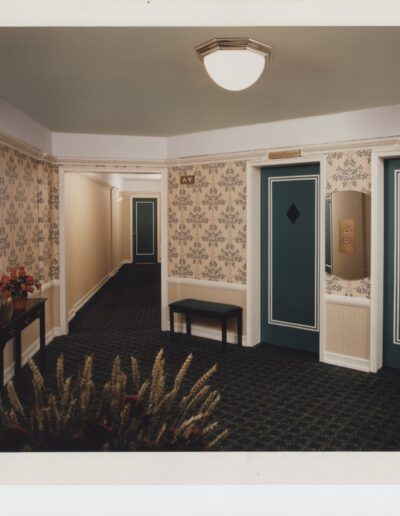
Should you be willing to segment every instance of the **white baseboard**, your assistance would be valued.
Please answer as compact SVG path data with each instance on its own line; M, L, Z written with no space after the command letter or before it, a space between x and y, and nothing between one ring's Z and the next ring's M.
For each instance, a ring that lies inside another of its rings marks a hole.
M21 360L21 366L25 365L29 360L32 357L39 351L40 347L40 339L39 337L22 353ZM45 336L46 346L57 336L61 335L61 331L60 327L55 327L48 331ZM15 366L14 362L4 370L4 385L14 376L15 372Z
M88 292L81 298L75 303L68 313L68 320L69 322L75 317L77 312L102 288L108 280L114 276L120 269L123 265L127 263L131 263L128 258L122 261L109 273L97 284Z
M222 338L221 330L213 328L210 328L194 324L192 324L191 328L191 332L193 336L200 337L221 342ZM175 333L181 333L186 334L186 323L175 322L174 329ZM237 344L237 333L234 331L227 331L227 342L231 344ZM247 346L246 336L242 336L242 342L243 346ZM170 328L169 322L167 325L167 332Z
M367 359L353 357L332 352L325 351L324 356L323 362L333 365L349 368L365 372L370 372L370 361Z

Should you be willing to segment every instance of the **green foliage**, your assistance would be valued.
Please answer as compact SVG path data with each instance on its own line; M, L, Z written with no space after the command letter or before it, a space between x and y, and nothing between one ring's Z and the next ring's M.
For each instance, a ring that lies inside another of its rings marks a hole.
M119 356L114 359L110 380L103 386L101 397L97 396L93 376L93 358L86 355L81 373L76 379L64 377L64 364L63 355L58 358L56 371L57 393L47 393L42 375L32 360L28 363L32 373L32 383L34 395L34 406L28 411L22 406L12 382L7 383L8 407L4 406L0 398L0 451L40 451L134 450L138 451L153 450L211 450L227 435L227 431L220 431L218 423L212 418L221 396L209 387L208 382L216 370L216 365L208 370L186 393L182 392L182 384L193 358L190 354L181 367L170 389L166 389L165 362L162 349L156 357L150 377L141 383L138 362L131 356L131 372L133 392L127 392L127 376L122 370Z

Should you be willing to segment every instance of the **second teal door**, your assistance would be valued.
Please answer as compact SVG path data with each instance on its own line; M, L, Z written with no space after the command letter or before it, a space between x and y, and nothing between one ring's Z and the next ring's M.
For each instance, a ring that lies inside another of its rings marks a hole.
M385 175L384 179L385 193L384 214L385 212L384 275L384 317L383 340L383 365L400 369L400 363L400 247L400 204L399 200L400 194L400 159L389 159L385 161Z
M263 167L261 177L261 334L262 342L318 353L319 347L319 272L320 268L319 251L319 198L320 194L319 177L319 165L315 164Z
M135 198L132 200L133 228L133 259L134 263L157 263L157 198Z

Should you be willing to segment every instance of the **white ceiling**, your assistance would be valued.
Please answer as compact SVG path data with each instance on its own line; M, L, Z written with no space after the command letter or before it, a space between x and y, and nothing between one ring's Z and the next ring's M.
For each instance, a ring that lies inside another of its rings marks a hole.
M301 27L283 28L278 27L242 28L215 27L201 28L131 28L0 28L0 96L53 131L104 134L124 134L148 136L165 136L366 108L400 103L400 69L398 58L400 47L400 28L346 27L314 28ZM274 50L271 65L253 87L242 92L228 92L217 87L208 77L194 51L196 45L210 38L221 36L249 36L272 46Z

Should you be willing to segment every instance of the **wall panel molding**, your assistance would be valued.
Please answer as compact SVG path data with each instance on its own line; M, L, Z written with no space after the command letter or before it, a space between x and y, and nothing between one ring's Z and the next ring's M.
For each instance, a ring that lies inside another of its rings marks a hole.
M357 359L366 359L369 363L370 355L370 310L369 306L365 306L353 304L343 304L326 302L326 345L324 361L326 361L326 353L334 353Z

